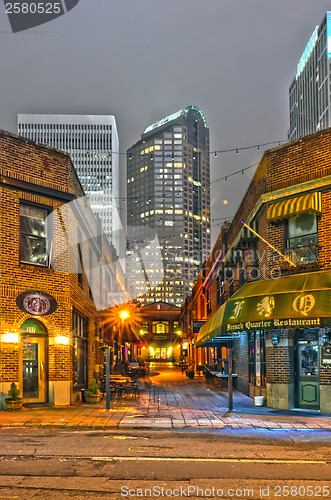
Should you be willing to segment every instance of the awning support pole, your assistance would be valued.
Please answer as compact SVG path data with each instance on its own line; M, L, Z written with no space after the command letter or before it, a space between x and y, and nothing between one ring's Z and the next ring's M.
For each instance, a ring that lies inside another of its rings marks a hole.
M228 411L232 413L233 407L233 390L232 371L232 356L233 348L229 346L228 351Z
M295 267L297 266L288 258L288 257L283 254L272 245L264 238L258 233L254 230L248 225L242 221L241 222L243 225L245 227L265 243L278 254L284 259L291 265Z
M110 349L111 348L107 347L106 352L106 409L109 410L110 408Z

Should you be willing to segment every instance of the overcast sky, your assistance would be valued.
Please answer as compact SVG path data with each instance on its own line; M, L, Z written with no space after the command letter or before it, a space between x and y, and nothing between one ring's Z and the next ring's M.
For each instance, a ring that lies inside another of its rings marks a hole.
M288 113L288 87L295 74L296 66L315 26L319 24L331 4L324 0L80 0L79 4L64 16L35 29L13 34L2 4L0 14L0 81L1 101L0 128L16 132L16 113L112 114L116 117L120 141L120 150L124 152L138 139L147 125L189 105L197 105L206 116L211 138L211 150L243 147L273 141L286 140L289 122ZM233 216L253 174L253 169L212 185L212 219ZM228 153L211 158L211 179L214 180L246 167L259 160L262 151L253 150L248 152ZM215 226L219 221L213 220L213 241L218 234L219 226Z

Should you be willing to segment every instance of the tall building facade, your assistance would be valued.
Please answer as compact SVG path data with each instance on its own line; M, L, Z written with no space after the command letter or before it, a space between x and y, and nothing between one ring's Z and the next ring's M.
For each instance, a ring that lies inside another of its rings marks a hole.
M289 104L290 126L288 133L288 139L291 141L329 127L331 126L331 104L330 100L331 94L331 81L330 77L331 71L331 12L327 12L320 25L315 27L314 31L303 53L297 66L296 74L289 88Z
M120 184L119 177L119 142L115 118L111 115L64 115L42 114L18 114L18 134L22 136L58 149L67 151L70 155L85 193L90 197L92 211L101 217L104 232L113 244L118 254L120 253L120 240L119 235L120 227L119 213L118 209L120 196L119 189Z
M127 221L128 227L141 228L142 234L145 228L152 228L157 233L164 269L163 280L156 286L150 288L147 282L147 294L144 278L135 278L135 269L132 273L131 286L136 288L129 293L136 296L144 303L159 301L180 305L189 293L203 263L207 258L210 247L210 175L209 132L204 114L196 106L189 106L147 127L144 131L140 140L127 151ZM128 252L133 254L133 248L128 247ZM139 240L139 229L136 236Z

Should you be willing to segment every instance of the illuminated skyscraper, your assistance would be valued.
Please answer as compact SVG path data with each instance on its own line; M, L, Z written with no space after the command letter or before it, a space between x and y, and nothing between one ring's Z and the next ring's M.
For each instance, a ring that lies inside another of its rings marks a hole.
M163 282L142 297L141 302L152 302L161 300L179 306L189 293L203 263L209 254L210 248L210 186L209 130L203 113L194 106L189 106L147 127L138 142L127 151L127 199L128 226L153 228L158 234L165 272ZM136 279L133 273L130 283L136 289L130 294L137 296L144 293L144 283ZM133 254L133 248L129 248L129 253Z
M120 226L118 209L119 201L119 144L115 117L110 115L62 115L40 114L18 114L18 134L22 136L58 149L63 150L69 153L85 193L90 197L92 210L99 215L102 221L103 229L113 244L118 254L120 253L119 232Z
M320 26L316 26L312 35L299 61L295 77L289 88L289 98L290 128L288 132L288 139L291 141L331 126L330 92L331 74L331 12L327 12L323 19Z

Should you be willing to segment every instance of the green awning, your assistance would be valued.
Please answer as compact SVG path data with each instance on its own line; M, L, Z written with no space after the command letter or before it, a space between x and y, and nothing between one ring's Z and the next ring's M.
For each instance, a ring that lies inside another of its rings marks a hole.
M225 303L209 318L204 325L200 328L196 344L196 347L211 347L222 342L222 336L224 342L224 336L222 328L223 320L225 311L226 303Z
M331 312L331 271L326 271L298 274L274 279L264 280L248 283L242 287L226 302L226 309L223 320L223 325L228 333L238 331L260 329L268 330L286 328L317 328L330 324Z
M222 343L235 334L250 330L270 330L292 328L320 328L331 325L331 271L320 271L300 274L248 283L243 286L224 304L218 309L200 329L197 341L197 347L207 347Z

